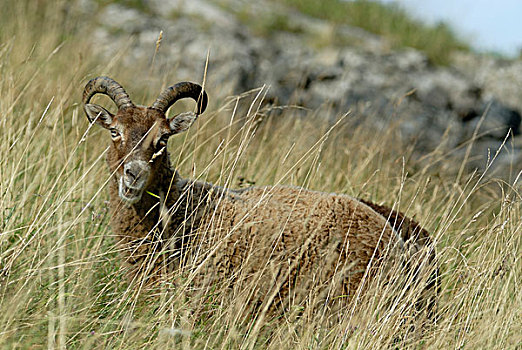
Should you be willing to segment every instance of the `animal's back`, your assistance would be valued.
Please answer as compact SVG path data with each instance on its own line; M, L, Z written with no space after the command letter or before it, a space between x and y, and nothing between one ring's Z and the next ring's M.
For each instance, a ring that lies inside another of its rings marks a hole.
M402 249L403 242L382 216L364 204L348 196L312 191L295 187L276 186L244 189L235 193L232 200L225 198L205 223L200 226L200 238L212 255L200 252L200 256L210 263L207 268L201 269L208 282L226 280L231 288L252 283L255 291L251 298L264 303L281 301L284 305L290 299L294 305L309 302L308 295L323 296L314 302L322 302L327 296L334 297L344 296L348 301L355 294L370 262L376 269L384 258L389 259Z

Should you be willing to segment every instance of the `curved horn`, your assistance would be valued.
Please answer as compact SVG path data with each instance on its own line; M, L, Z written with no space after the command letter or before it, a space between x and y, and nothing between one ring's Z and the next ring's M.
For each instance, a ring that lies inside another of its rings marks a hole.
M193 98L197 103L197 110L196 114L200 114L204 112L207 106L208 100L208 96L201 86L197 84L189 82L181 82L169 87L162 92L150 108L160 110L164 113L177 101L184 98Z
M86 85L83 94L83 105L87 104L94 95L98 93L104 94L109 96L115 103L119 109L123 109L134 106L129 96L125 91L121 85L112 79L105 76L95 78L91 79Z

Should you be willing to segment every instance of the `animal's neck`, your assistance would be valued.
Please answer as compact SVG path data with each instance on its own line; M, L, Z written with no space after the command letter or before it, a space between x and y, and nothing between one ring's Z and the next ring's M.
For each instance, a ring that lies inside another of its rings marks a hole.
M170 189L167 194L163 192L165 200L161 213L161 220L167 219L171 231L178 231L181 227L190 231L196 229L199 225L202 217L211 210L213 210L222 197L222 196L227 195L227 191L217 186L207 183L183 178L175 171L173 179ZM170 185L167 185L164 189L168 189Z

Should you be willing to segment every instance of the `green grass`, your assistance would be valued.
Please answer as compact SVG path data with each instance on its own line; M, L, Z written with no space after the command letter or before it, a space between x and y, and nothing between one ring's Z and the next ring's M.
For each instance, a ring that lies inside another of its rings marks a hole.
M238 320L234 311L243 306L236 299L217 305L212 295L200 300L190 299L187 289L163 285L157 290L133 288L126 280L108 221L106 184L109 175L103 158L110 138L106 131L90 127L79 104L84 84L93 76L105 74L115 77L135 96L154 96L160 91L165 77L152 71L151 81L158 81L145 87L132 74L139 69L150 71L148 64L128 70L118 58L108 63L94 56L88 32L75 31L80 18L65 18L60 6L66 2L46 3L12 1L1 3L0 66L0 348L70 348L91 349L196 348L348 349L403 348L516 349L522 345L521 332L522 225L520 187L478 178L481 174L457 176L459 167L449 155L437 164L415 163L408 149L401 145L394 130L377 130L365 125L354 127L350 115L332 130L311 111L306 118L295 118L295 109L270 110L254 105L254 113L234 112L234 98L228 100L218 86L206 86L212 100L211 108L185 136L172 139L169 146L173 162L184 176L195 175L223 185L229 178L234 186L249 180L259 185L281 183L360 196L390 205L396 204L428 228L436 242L442 275L442 291L438 301L439 321L421 334L408 335L403 326L404 310L390 310L370 297L360 301L352 320L327 327L313 314L293 322L263 323L261 333L251 333L253 319ZM180 334L166 334L174 328L184 331Z
M277 33L281 31L296 33L300 33L304 30L298 26L291 25L288 16L284 14L278 13L271 14L267 13L253 13L247 6L239 11L236 15L241 22L252 30L253 34L266 37L279 34Z
M436 25L429 25L415 19L399 6L391 4L383 4L375 1L359 0L352 1L326 0L319 1L311 0L283 0L281 1L305 14L330 21L337 24L347 24L362 28L369 32L381 35L390 41L393 47L412 47L424 52L434 64L448 64L452 51L459 50L469 50L469 45L457 36L447 24L442 22Z

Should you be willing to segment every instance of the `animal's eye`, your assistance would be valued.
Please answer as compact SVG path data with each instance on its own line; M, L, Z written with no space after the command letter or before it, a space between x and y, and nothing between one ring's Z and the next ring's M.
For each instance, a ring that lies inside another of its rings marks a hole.
M165 134L167 135L162 135L158 141L158 146L161 147L166 147L168 142L169 136L171 135Z
M111 131L111 136L113 140L116 140L120 138L120 134L118 130L114 129L109 130Z

